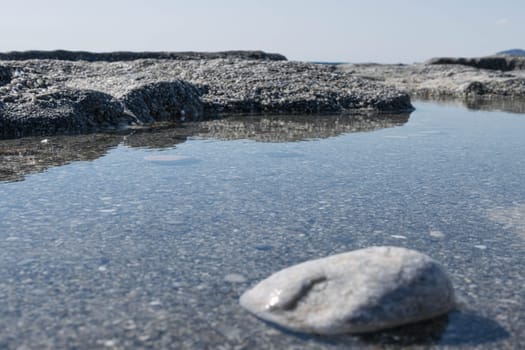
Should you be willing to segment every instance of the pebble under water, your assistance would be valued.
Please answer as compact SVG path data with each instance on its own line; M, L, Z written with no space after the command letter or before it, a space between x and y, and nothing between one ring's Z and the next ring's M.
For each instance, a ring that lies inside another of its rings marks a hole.
M41 166L37 155L11 167L0 184L0 348L74 348L273 349L420 348L525 349L525 115L494 111L473 111L458 106L419 102L407 121L397 121L387 128L342 128L341 133L316 130L309 125L281 122L279 130L287 129L294 137L260 137L254 124L225 124L211 137L205 133L151 143L129 136L91 136L90 147L106 142L108 147L84 153L77 144L75 157L56 161L56 166ZM458 310L435 320L368 335L319 336L291 333L256 319L239 306L239 296L247 289L279 269L304 261L375 245L392 245L418 250L441 262L453 281L459 303ZM78 136L33 141L39 148L54 146L47 157L65 149L56 139L74 143ZM11 151L2 161L17 159L21 152ZM34 169L21 174L11 169ZM11 143L0 140L0 148Z

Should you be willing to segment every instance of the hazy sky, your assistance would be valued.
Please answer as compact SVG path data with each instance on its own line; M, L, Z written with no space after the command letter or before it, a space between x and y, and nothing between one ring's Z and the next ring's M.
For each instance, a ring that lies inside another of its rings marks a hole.
M438 56L480 56L511 48L525 48L525 0L361 0L104 0L6 0L1 2L0 23L0 51L39 49L61 49L103 51L125 50L176 51L210 51L240 49L260 49L271 52L279 52L294 60L369 62L415 62Z

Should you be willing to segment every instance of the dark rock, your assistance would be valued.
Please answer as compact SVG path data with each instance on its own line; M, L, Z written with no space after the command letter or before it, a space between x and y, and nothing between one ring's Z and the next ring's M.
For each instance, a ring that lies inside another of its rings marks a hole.
M0 66L0 86L6 85L7 84L11 81L12 77L12 73L10 68L8 67Z
M126 107L140 122L147 123L151 123L157 121L174 121L197 120L203 117L203 105L200 99L201 91L191 84L183 81L177 80L178 81L152 83L134 89L121 98Z
M102 61L112 62L119 61L128 61L142 59L190 60L230 58L253 60L286 60L285 56L275 53L268 53L261 51L233 51L211 52L128 52L124 51L120 52L108 52L100 53L81 51L77 51L56 50L54 51L16 51L4 53L0 53L0 60L30 60L37 59L41 60L46 59L54 60L83 61L93 62Z
M10 82L12 77L10 69L6 67L0 66L0 86L4 85Z
M476 81L469 83L467 87L465 89L465 94L470 95L483 95L487 93L488 92L486 87L483 83Z
M60 134L84 133L107 129L116 129L123 124L127 124L131 121L131 117L125 115L123 105L111 96L97 91L85 90L65 89L60 91L44 94L30 100L20 100L7 106L4 104L3 112L0 116L0 137L5 138L28 136Z
M426 62L428 65L463 65L483 69L498 70L502 71L523 70L525 69L525 57L494 56L487 56L489 57L471 58L434 58Z

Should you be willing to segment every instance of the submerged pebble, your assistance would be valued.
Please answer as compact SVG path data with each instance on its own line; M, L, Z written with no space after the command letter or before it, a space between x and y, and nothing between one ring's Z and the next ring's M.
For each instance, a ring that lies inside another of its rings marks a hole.
M246 278L242 275L235 273L230 273L225 276L224 279L226 282L235 283L242 283L246 281Z
M444 238L445 236L445 235L442 231L436 230L431 230L429 233L430 236L436 238Z
M294 331L322 334L359 333L371 332L432 318L446 313L454 308L454 293L452 283L443 269L438 263L426 255L416 251L398 247L372 247L305 262L282 270L272 275L244 293L240 299L240 305L258 317Z
M176 155L149 155L151 156L146 156L145 155L144 160L148 161L157 162L167 162L180 161L190 159L190 158L186 156Z

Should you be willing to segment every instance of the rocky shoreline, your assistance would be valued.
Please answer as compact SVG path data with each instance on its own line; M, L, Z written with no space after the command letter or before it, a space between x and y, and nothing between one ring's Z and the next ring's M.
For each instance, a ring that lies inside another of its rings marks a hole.
M494 100L514 100L525 102L525 59L517 58L491 57L493 58L465 59L432 59L427 62L408 65L400 64L348 64L338 65L337 69L364 79L382 83L410 94L412 98L437 100L452 99L467 101Z
M20 59L0 61L0 138L13 138L25 136L86 133L119 129L165 121L180 122L210 119L227 115L266 114L346 114L380 112L399 113L413 110L408 94L391 87L339 70L333 66L283 60L273 54L236 52L214 54L184 53L158 58L127 57L127 60L104 60L108 54L101 54L90 61L73 59L85 57L79 54L70 53L70 59L63 51L60 59L46 59L54 55L18 53L0 57ZM38 59L21 60L25 57Z
M467 106L484 106L489 109L492 103L511 108L510 112L523 112L525 103L525 58L500 56L476 58L439 58L416 64L320 64L287 61L284 56L260 51L231 51L211 53L187 52L117 52L101 53L58 51L29 51L23 52L0 53L0 138L87 133L119 130L162 122L180 123L213 119L233 115L287 115L405 113L413 110L409 97L419 99L463 101Z

